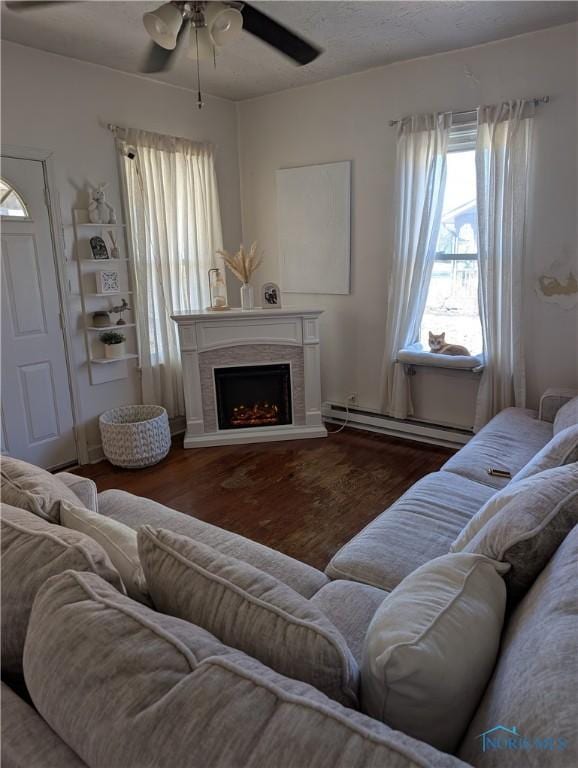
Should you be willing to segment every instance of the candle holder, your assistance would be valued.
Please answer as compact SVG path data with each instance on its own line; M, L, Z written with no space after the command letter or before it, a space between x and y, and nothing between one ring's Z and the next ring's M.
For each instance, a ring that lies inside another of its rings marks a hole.
M208 309L212 311L224 311L230 309L227 302L226 284L219 268L212 268L208 270L208 275L210 302L210 306Z

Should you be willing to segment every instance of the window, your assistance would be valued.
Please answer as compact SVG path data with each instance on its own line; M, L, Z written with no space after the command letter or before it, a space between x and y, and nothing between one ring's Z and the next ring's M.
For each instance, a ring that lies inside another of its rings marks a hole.
M480 353L483 346L478 301L477 214L475 154L474 148L475 130L470 127L467 133L462 126L452 133L447 160L446 186L435 260L420 332L420 340L425 349L429 349L428 340L429 330L437 334L445 332L447 342L466 346L472 355Z
M29 218L28 212L21 198L9 184L0 178L0 216L8 218Z

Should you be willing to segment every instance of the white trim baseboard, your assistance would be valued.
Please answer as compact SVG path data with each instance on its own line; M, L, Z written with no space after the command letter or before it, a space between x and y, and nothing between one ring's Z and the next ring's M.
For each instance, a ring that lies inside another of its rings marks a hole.
M323 406L323 416L328 423L343 424L347 421L347 425L353 428L371 431L403 439L446 447L459 448L468 442L473 436L473 432L406 420L398 420L384 415L357 410L350 408L348 419L345 407L335 404L328 403Z
M101 444L94 445L88 445L88 463L93 464L97 463L105 459Z

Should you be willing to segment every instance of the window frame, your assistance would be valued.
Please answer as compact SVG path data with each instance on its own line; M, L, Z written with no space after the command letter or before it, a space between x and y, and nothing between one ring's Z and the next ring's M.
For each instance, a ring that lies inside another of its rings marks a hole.
M453 114L453 123L448 144L447 154L456 152L475 151L476 147L478 127L477 118L477 112ZM448 264L459 262L479 262L479 252L458 254L441 251L436 251L433 258L433 262L444 262ZM421 331L427 306L424 306L420 326L418 342L421 338ZM426 346L424 350L425 354L434 354ZM428 294L431 287L432 276L428 286ZM481 317L478 311L479 322L481 326ZM476 196L476 214L477 212L477 194ZM483 348L483 331L482 333L482 350Z
M478 126L476 112L469 112L458 115L454 115L451 129L447 153L471 151L475 151L476 145ZM434 261L442 261L446 262L459 261L476 261L480 258L478 253L450 254L443 251L436 252L434 255ZM476 210L477 208L477 198L476 200Z

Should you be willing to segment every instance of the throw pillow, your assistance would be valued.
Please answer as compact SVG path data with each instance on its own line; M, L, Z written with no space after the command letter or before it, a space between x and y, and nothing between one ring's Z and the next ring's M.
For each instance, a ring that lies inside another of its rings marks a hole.
M578 395L567 402L558 410L554 419L553 427L554 435L569 427L578 425Z
M578 464L570 464L565 466L552 468L518 481L509 483L506 487L492 497L488 501L470 521L450 547L450 552L457 552L464 551L486 524L499 513L503 511L504 515L516 514L515 509L523 509L527 506L532 507L535 512L545 518L567 495L570 491L576 488L576 479L578 471Z
M511 482L516 482L549 469L578 461L578 423L577 425L568 427L558 432L513 478Z
M509 565L510 569L505 576L509 602L513 604L518 602L530 588L568 534L578 523L578 463L565 467L563 472L558 474L556 486L550 487L551 494L549 498L537 495L536 489L529 488L518 498L499 511L478 533L467 545L464 551L481 554Z
M23 461L6 456L2 456L0 467L2 502L21 508L33 513L46 520L59 523L60 502L64 500L81 507L82 503L75 493L58 478L45 470Z
M28 511L2 504L1 529L1 569L2 589L1 612L2 626L1 653L2 669L8 673L19 674L22 669L22 656L31 608L38 590L49 577L69 569L77 571L91 571L101 576L116 588L122 591L122 585L119 575L101 547L89 537L47 522Z
M491 675L498 651L505 609L506 593L503 580L497 571L504 567L480 555L464 554L448 554L426 563L404 579L378 609L369 627L364 646L361 674L361 694L363 711L390 726L447 752L455 750L476 708Z
M84 534L95 540L104 550L119 573L128 595L139 602L150 604L146 582L138 554L137 534L135 530L113 519L81 507L71 505L67 502L62 502L60 511L61 525Z
M189 621L205 629L227 645L245 652L282 674L311 684L331 697L351 706L356 706L359 674L358 667L342 635L322 613L305 598L275 578L240 560L223 554L208 546L166 530L144 526L138 532L139 552L152 601L157 610Z

